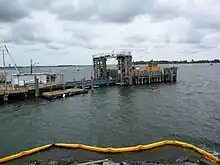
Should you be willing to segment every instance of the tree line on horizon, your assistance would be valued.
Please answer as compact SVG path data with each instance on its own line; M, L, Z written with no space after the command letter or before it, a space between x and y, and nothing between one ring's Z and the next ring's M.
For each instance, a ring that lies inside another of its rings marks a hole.
M219 59L209 60L193 60L193 59L190 61L184 60L176 61L162 60L158 60L142 61L133 61L132 64L135 65L143 65L152 63L159 64L191 64L196 63L194 64L199 63L220 63L220 60ZM63 65L45 66L34 66L37 67L77 67L78 65L67 65L69 64L65 65L65 64ZM31 66L18 66L18 68L28 68ZM6 69L13 68L15 67L10 65L5 67L8 68ZM81 66L92 66L90 65L79 65ZM0 66L0 69L3 69L3 66Z
M136 65L147 64L151 63L164 64L185 64L200 63L220 63L220 60L219 59L209 60L193 60L193 59L190 61L184 60L176 61L162 60L158 60L142 61L133 61L133 64Z

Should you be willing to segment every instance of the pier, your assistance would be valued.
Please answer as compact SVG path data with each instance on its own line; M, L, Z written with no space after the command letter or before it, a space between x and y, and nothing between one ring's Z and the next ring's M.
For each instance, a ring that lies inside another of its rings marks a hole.
M122 86L140 85L144 85L158 83L171 83L177 81L177 67L172 67L162 68L155 63L154 61L150 61L148 65L141 68L134 65L132 65L132 57L131 52L124 52L124 51L117 53L104 53L93 55L93 71L89 80L82 76L82 79L77 81L65 82L64 78L62 74L48 73L32 73L20 74L12 75L12 82L6 82L5 73L0 75L0 100L7 101L13 98L17 99L31 97L56 98L66 96L72 96L76 94L87 93L85 89L92 89L103 86L117 85ZM107 69L107 59L115 59L117 62L117 67L114 69Z
M176 82L177 80L177 67L174 67L162 68L152 61L146 66L142 69L132 65L132 57L131 52L121 52L114 54L116 53L98 54L93 56L94 80L98 80L99 79L110 80L114 81L116 85L139 85L156 83L169 82ZM117 60L117 69L107 69L107 59L112 59L112 58Z

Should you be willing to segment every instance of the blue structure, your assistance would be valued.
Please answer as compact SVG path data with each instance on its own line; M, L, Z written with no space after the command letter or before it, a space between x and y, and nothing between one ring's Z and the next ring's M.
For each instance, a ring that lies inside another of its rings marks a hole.
M93 83L94 88L95 87L97 86L101 86L114 85L115 83L115 81L114 80L104 79L95 79ZM81 88L82 86L82 81L76 81L75 83L73 82L68 82L66 83L66 87L71 86L77 85L75 86ZM85 87L87 88L91 88L91 80L85 80Z

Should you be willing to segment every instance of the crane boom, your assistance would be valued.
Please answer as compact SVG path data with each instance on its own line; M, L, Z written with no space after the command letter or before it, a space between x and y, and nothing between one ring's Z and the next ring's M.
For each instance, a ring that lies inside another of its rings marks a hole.
M10 53L6 45L4 43L4 46L6 50L6 52L7 52L15 67L16 70L20 75L21 73L17 66Z

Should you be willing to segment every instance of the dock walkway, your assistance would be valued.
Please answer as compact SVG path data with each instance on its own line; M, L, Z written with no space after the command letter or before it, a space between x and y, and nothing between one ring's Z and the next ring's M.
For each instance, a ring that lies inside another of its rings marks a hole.
M42 95L41 96L45 98L51 99L63 97L65 96L65 97L70 96L86 93L88 93L88 91L84 89L75 88L71 88L71 89L62 90L58 90L50 92L46 92L42 93Z
M7 94L10 95L23 93L27 93L28 91L28 89L24 87L20 87L17 89L11 88L7 88L7 90L2 88L2 90L0 87L0 96Z

